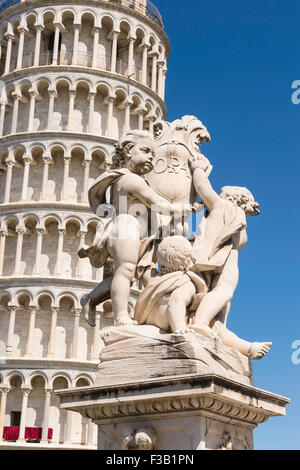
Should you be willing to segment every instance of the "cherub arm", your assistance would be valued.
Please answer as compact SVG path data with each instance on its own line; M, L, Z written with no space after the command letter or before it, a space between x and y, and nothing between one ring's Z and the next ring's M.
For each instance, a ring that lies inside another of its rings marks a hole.
M222 205L222 201L219 195L214 191L208 178L207 171L210 165L209 160L202 155L201 159L194 159L191 164L193 172L193 180L195 188L202 201L208 210L210 211Z
M193 298L196 293L196 288L192 281L191 281L184 284L184 286L178 288L173 291L170 296L168 304L167 313L169 321L171 331L176 333L183 332L187 328L186 319L186 314L188 305L191 304Z
M248 239L246 229L244 229L239 232L233 235L232 239L233 243L233 247L239 251L240 251L244 248L247 243Z
M144 179L137 175L133 174L125 177L122 185L122 189L129 194L137 199L144 204L149 208L153 208L157 211L178 213L179 209L176 205L171 203L166 199L159 195L148 185Z

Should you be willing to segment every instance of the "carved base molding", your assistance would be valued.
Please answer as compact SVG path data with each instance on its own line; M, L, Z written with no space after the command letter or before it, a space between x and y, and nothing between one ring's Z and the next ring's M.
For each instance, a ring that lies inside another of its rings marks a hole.
M62 390L56 393L60 396L62 408L78 412L84 417L89 418L99 426L99 437L98 448L104 450L131 449L140 449L139 436L146 436L149 445L158 450L243 449L253 449L252 429L265 421L272 416L285 416L285 407L290 401L286 398L212 374L157 379L143 382L141 385L136 383L101 387L91 387L73 390Z

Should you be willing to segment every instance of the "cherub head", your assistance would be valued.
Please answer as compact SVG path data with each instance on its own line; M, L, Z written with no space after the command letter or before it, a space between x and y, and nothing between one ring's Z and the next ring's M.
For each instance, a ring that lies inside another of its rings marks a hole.
M157 436L155 431L151 428L142 428L137 431L132 430L123 440L121 446L121 450L137 450L141 451L150 450L154 450L156 446L157 442Z
M255 200L252 194L248 189L244 187L232 186L226 186L222 188L220 195L221 198L226 199L230 201L237 206L244 210L247 216L257 216L260 212L259 205Z
M134 173L141 175L148 173L153 169L154 150L155 146L154 139L151 133L147 131L137 130L133 130L122 135L115 147L115 152L112 158L113 163L112 167L113 169L122 168L127 168Z
M195 263L196 259L193 250L192 246L188 240L182 236L172 236L164 239L159 245L157 252L157 260L161 270L162 274L177 271L184 271L191 268Z

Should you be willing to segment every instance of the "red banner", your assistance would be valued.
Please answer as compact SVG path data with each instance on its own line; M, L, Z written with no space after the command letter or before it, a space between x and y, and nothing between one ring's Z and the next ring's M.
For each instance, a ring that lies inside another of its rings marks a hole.
M20 427L18 426L7 426L5 427L4 428L3 435L3 439L6 441L15 441L18 439L19 435L19 431ZM25 439L37 440L41 440L42 436L42 427L26 427L25 430ZM51 440L53 436L53 429L49 427L48 432L48 439Z

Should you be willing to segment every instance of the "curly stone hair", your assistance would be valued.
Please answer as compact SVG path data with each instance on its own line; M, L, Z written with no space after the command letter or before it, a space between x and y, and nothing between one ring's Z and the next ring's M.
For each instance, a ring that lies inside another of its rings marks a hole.
M165 273L177 271L184 271L191 268L195 263L196 259L194 254L193 249L190 243L187 239L182 236L172 236L164 239L160 244L157 251L157 260L160 267L162 273Z
M142 138L150 138L154 142L154 138L152 134L148 131L137 130L133 130L126 133L121 136L118 143L115 146L115 150L112 156L112 162L111 169L119 169L125 167L130 151L139 141Z
M230 201L237 206L242 208L242 209L251 201L249 200L254 200L254 198L252 194L248 189L244 187L234 186L226 186L221 189L220 198L225 199Z

